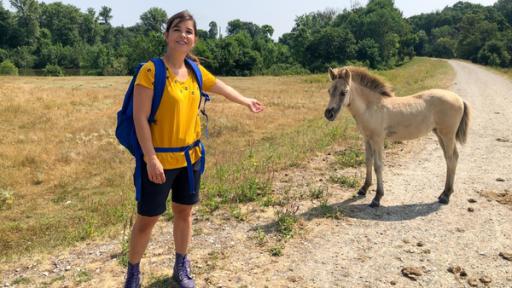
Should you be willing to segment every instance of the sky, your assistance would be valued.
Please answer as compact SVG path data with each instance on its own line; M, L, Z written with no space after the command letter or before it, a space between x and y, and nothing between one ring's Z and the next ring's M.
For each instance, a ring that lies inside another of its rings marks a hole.
M60 2L73 5L85 12L87 8L92 7L98 12L103 5L112 8L113 18L111 22L115 26L131 26L137 23L141 14L152 7L158 7L164 9L170 16L182 10L189 10L195 18L199 29L208 30L210 21L214 21L222 28L221 33L225 35L225 29L229 21L236 19L253 23L260 26L266 24L271 25L274 29L273 39L277 40L282 34L292 31L296 17L310 12L323 11L328 8L341 11L346 8L350 9L353 3L367 4L367 0L260 0L256 1L238 0L217 0L213 1L199 0L148 0L144 1L124 0L90 0L86 1L74 0L60 0ZM426 1L406 0L395 0L395 7L402 11L405 17L442 10L445 6L452 6L458 0L430 0ZM481 0L466 2L477 3L487 6L494 4L496 0ZM8 1L3 1L5 7L12 10ZM51 0L39 1L47 3L56 2Z

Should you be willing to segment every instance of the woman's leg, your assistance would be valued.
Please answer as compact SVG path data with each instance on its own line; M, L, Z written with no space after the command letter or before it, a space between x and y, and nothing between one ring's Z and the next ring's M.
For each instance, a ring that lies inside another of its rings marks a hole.
M130 263L135 264L139 263L145 251L150 239L152 230L159 218L159 216L150 217L139 215L138 214L135 223L132 229L131 237L129 245L129 250L128 257Z
M188 247L191 241L192 233L192 211L193 205L187 205L175 203L172 203L172 207L174 218L173 232L175 244L175 248L176 252L182 255L186 255L187 253Z

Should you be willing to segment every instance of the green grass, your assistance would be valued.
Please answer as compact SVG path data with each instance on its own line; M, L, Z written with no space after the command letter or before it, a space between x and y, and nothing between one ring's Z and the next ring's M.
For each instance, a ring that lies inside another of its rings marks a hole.
M326 188L324 187L310 187L309 192L309 196L311 200L316 200L323 199L326 195Z
M25 277L20 277L16 278L16 279L12 281L11 285L27 285L31 283L32 282L29 278Z
M317 209L318 211L318 215L325 218L335 219L337 220L341 219L343 215L343 211L339 208L335 208L329 205L328 205L326 201L322 201L320 205Z
M341 169L349 167L357 167L365 163L365 156L364 152L362 148L350 146L335 154L335 159L334 164L336 168L341 168Z
M341 187L348 188L358 188L360 185L358 178L341 175L332 175L329 177L329 181L336 184L340 185Z
M283 256L284 243L277 243L277 244L269 248L269 252L271 256L278 257Z
M77 273L75 277L75 280L77 284L80 284L88 282L92 280L92 274L87 271L82 270Z

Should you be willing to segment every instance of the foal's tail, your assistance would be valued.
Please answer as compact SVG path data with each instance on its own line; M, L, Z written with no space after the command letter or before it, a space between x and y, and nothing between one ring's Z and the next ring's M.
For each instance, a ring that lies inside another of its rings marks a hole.
M470 109L466 102L464 100L464 106L463 115L460 121L456 134L456 140L461 144L465 144L467 137L470 119L471 117Z

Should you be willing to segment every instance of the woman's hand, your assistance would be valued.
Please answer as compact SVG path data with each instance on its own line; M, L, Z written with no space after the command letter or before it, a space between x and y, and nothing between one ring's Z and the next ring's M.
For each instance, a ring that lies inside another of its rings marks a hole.
M163 167L156 155L151 156L153 157L147 157L150 159L143 159L146 161L147 167L148 177L150 181L155 183L157 184L161 184L165 183L166 179Z
M263 111L264 109L264 107L258 100L250 98L247 98L246 103L246 104L251 111L255 113L258 113Z
M250 98L245 97L233 88L229 86L220 80L216 78L216 84L208 91L218 94L222 95L231 101L239 104L247 106L252 112L257 113L263 111L264 107L258 100Z

